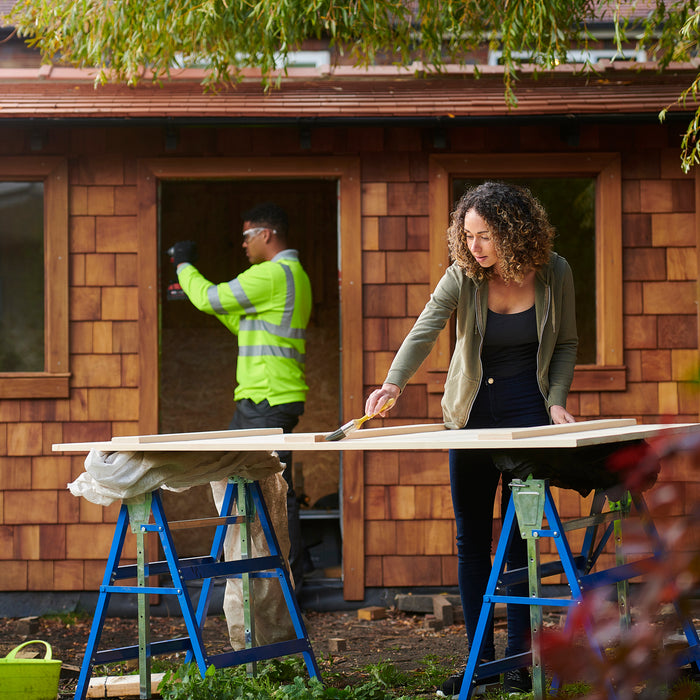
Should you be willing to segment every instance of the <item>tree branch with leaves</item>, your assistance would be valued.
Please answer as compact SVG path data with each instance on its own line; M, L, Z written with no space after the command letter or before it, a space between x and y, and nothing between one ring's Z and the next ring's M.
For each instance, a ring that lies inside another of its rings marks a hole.
M438 73L448 65L472 65L478 78L477 51L485 46L502 51L505 99L511 107L516 107L518 73L523 61L535 66L535 72L551 71L565 61L570 48L586 49L593 36L590 27L604 19L612 24L618 50L632 42L638 50L646 50L662 71L676 61L689 61L697 52L699 11L696 0L657 0L653 10L641 19L630 21L637 1L609 0L382 0L143 0L18 0L8 19L31 46L40 49L44 61L96 69L98 82L116 81L134 85L148 76L156 82L167 78L174 69L197 66L205 69L204 87L215 88L240 81L249 69L257 70L266 89L280 84L291 53L309 42L323 42L331 49L336 61L349 61L360 68L381 62L409 68L423 75ZM685 170L698 163L700 152L696 138L700 122L700 112L688 124L681 160ZM672 107L685 108L697 99L699 77L681 94L674 105L659 105L662 120Z

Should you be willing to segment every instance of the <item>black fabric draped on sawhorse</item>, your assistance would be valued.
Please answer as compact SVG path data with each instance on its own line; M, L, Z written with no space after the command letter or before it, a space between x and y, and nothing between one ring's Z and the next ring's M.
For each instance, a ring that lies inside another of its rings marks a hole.
M517 668L532 667L533 694L536 700L545 698L545 674L539 638L542 627L544 606L566 607L570 610L582 601L584 592L616 585L622 625L630 623L629 599L629 580L643 574L646 562L663 560L665 554L661 540L641 494L631 494L618 486L611 491L599 488L595 494L589 516L566 522L561 521L547 480L529 477L525 480L515 479L510 483L511 493L483 602L473 644L470 650L459 700L468 700L479 681ZM480 662L486 631L492 622L494 607L497 603L530 605L532 641L531 651L490 662ZM638 516L649 542L650 556L641 561L627 562L621 540L621 522L632 515ZM680 665L692 663L700 670L700 647L697 631L688 616L675 600L674 605L688 645L686 651L678 657ZM528 568L505 572L507 554L512 538L518 535L527 540ZM563 574L571 597L547 597L542 595L542 579L555 574ZM594 571L599 558L611 536L615 538L615 567ZM539 544L543 538L552 538L558 559L544 564L540 563ZM581 553L574 555L568 541L567 532L585 529ZM528 580L529 596L521 597L508 595L508 587ZM611 682L606 696L613 699L618 697ZM559 681L554 678L551 691L555 692ZM595 651L602 657L604 650L596 647ZM602 512L607 501L610 508L608 512ZM595 643L591 637L589 643L592 647ZM546 518L547 528L542 527Z

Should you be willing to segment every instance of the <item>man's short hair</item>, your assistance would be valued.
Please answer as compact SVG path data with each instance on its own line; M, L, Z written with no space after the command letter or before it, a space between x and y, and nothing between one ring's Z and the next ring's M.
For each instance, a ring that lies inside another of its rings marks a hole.
M281 238L286 239L288 232L288 218L286 212L277 204L270 202L264 202L253 207L243 214L243 221L248 221L252 226L269 228L274 229Z

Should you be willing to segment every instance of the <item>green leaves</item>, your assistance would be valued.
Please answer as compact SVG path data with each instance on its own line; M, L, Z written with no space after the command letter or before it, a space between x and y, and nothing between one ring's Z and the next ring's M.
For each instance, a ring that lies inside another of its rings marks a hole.
M247 68L258 72L266 88L280 81L289 62L289 54L313 40L329 46L339 62L347 58L358 67L380 62L408 67L418 74L442 71L447 64L472 65L477 78L485 47L501 51L506 101L513 107L517 104L515 89L521 64L528 63L536 73L551 70L566 59L568 49L586 50L591 39L587 23L595 17L611 20L617 48L645 50L662 70L677 61L687 61L697 55L700 15L696 0L659 0L646 16L633 22L624 17L636 2L617 0L153 0L72 0L18 0L9 18L31 45L40 48L44 62L59 62L98 69L97 82L112 80L134 84L147 78L157 82L182 67L202 67L205 71L204 85L211 87L238 82ZM683 146L683 166L686 170L700 160L696 136L700 127L698 114L688 126ZM678 97L677 106L697 97L697 79ZM662 120L671 106L660 112Z
M325 686L316 678L306 679L306 675L302 668L303 664L297 659L272 660L263 666L261 673L255 678L248 677L243 668L239 667L217 670L211 665L202 679L195 664L187 664L167 672L159 687L159 691L164 700L210 700L214 698L221 700L335 700L410 700L406 697L394 694L381 679L375 678L367 682L341 688ZM292 668L303 675L288 677Z
M133 84L142 79L147 68L155 80L167 76L174 67L203 65L207 71L207 83L231 82L246 68L259 68L265 78L286 65L288 54L310 39L327 39L341 56L349 54L356 65L370 65L380 58L407 67L417 62L438 71L447 63L474 63L474 52L485 40L503 44L505 56L512 57L515 51L535 52L543 66L551 66L565 49L567 39L576 38L579 25L590 8L590 0L446 0L440 3L433 0L179 0L152 0L146 4L137 0L77 0L68 4L57 0L19 0L10 19L42 52L45 59L99 68L101 80L113 79Z

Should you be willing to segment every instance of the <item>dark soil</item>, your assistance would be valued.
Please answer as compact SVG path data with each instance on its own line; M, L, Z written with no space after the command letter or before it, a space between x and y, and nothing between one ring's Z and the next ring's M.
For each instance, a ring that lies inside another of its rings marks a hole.
M381 661L391 663L404 672L419 669L421 660L432 654L450 669L463 666L466 649L466 639L463 625L452 625L439 630L428 629L425 615L407 613L388 609L386 618L378 620L360 620L357 611L330 612L304 612L309 637L322 673L343 674L348 685L363 682L363 668ZM10 618L0 619L0 656L4 656L22 642L34 639L44 640L51 645L53 658L63 661L60 700L72 698L92 623L91 616L69 616L16 619ZM138 644L137 622L133 618L112 617L105 619L99 649L110 649ZM231 650L226 623L222 616L208 618L204 628L203 637L207 653L214 654ZM153 617L151 632L152 641L186 636L186 629L181 617ZM330 653L330 640L345 640L339 644L343 651ZM38 645L27 649L43 657L44 648ZM497 640L504 636L501 623L497 620ZM134 660L132 673L138 674L138 665Z

